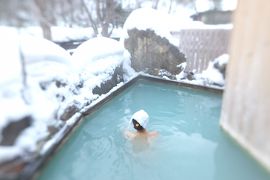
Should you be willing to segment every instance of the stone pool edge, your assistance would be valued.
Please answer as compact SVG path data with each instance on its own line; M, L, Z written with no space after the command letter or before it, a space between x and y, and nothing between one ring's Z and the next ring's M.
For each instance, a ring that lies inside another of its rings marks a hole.
M19 179L36 179L40 174L42 169L49 161L57 151L61 149L61 148L69 138L73 131L75 131L77 127L79 127L82 122L84 117L94 112L107 102L128 88L139 80L148 80L177 86L182 87L187 87L209 91L220 94L224 93L222 88L210 87L182 82L171 80L165 79L158 77L142 73L139 74L120 86L112 89L111 91L104 95L95 102L90 105L85 107L82 111L75 114L71 119L71 123L61 129L54 139L54 140L50 146L44 150L39 156L29 163L26 167L22 172Z

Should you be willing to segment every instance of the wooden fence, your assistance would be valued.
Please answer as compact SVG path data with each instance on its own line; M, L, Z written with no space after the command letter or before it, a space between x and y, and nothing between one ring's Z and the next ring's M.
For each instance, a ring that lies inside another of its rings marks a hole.
M187 60L187 64L186 71L194 71L198 73L202 72L204 70L208 67L209 61L213 60L217 57L225 53L228 53L228 47L231 29L185 29L178 32L173 32L172 35L177 38L179 38L179 50L185 54Z

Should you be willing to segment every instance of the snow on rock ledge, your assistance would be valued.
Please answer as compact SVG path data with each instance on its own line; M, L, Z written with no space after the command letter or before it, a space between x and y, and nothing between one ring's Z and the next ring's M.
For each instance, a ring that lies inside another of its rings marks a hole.
M99 37L88 40L76 48L72 56L72 63L76 70L77 74L79 78L79 82L75 88L75 92L71 99L64 100L59 110L58 117L62 120L66 121L74 114L84 107L90 104L95 100L102 94L104 94L108 92L119 83L124 81L123 79L124 73L122 65L126 61L128 61L128 57L123 54L125 54L125 50L118 41L111 39L103 37Z
M123 62L128 60L124 55L125 50L121 44L117 41L109 38L102 37L98 37L89 40L81 44L74 52L72 56L73 63L80 75L80 78L85 81L84 85L91 89L92 89L96 86L100 86L103 82L108 80L112 77L114 73L116 68L118 67L122 69ZM119 72L119 76L123 77L123 73ZM121 81L123 80L119 80L119 82Z
M129 30L135 29L147 31L145 30L151 30L155 32L155 34L163 38L166 38L171 44L178 45L178 42L174 40L170 32L170 27L172 26L171 22L172 22L169 15L162 11L153 9L151 8L140 8L133 11L132 12L128 17L125 22L123 27L123 31L124 33L122 38L121 39L122 41L129 38L128 31Z
M121 44L117 41L109 38L103 37L97 37L84 42L74 50L74 52L72 56L74 65L84 68L85 68L85 65L92 65L92 63L96 63L102 59L105 59L109 57L120 56L118 55L122 56L124 52L124 49ZM91 70L103 70L101 66L96 68L91 67ZM121 62L121 59L116 58L113 60L120 62Z

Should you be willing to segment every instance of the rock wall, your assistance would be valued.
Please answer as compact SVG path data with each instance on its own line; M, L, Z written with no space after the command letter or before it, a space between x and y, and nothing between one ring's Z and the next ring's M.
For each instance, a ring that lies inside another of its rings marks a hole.
M98 87L98 85L93 88L92 93L100 95L108 93L111 89L121 82L123 82L123 68L121 64L120 66L116 67L113 73L109 79L105 81L103 81ZM65 121L72 117L74 114L80 111L79 105L80 103L76 101L74 101L66 107L62 114L59 115L59 119ZM90 102L88 102L88 103L84 105L88 105L92 103ZM82 88L81 86L80 88Z
M3 129L1 133L2 137L1 136L0 146L10 146L14 145L15 142L18 137L22 131L31 125L32 121L32 117L30 116L26 116L18 120L14 121L10 121L10 123L6 125Z
M123 69L122 65L120 66L115 68L114 73L112 74L110 79L106 81L102 82L100 86L96 86L93 90L93 94L97 94L99 95L108 93L109 91L119 83L124 81L123 78Z
M176 66L186 61L184 54L180 52L178 48L170 43L166 38L163 38L155 34L155 32L151 30L145 30L132 29L128 31L129 38L125 39L125 48L130 52L131 56L131 66L137 71L142 71L149 74L157 76L161 76L165 75L170 77L169 78L175 79L175 75L180 73L181 69Z

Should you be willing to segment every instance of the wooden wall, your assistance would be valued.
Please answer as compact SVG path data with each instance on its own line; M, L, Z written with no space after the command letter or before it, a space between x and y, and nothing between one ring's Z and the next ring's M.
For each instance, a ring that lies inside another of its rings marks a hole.
M227 69L225 93L223 99L223 104L221 116L221 126L257 159L266 167L270 170L270 0L239 0L237 10L234 16L234 27L229 51L230 55L230 60Z

